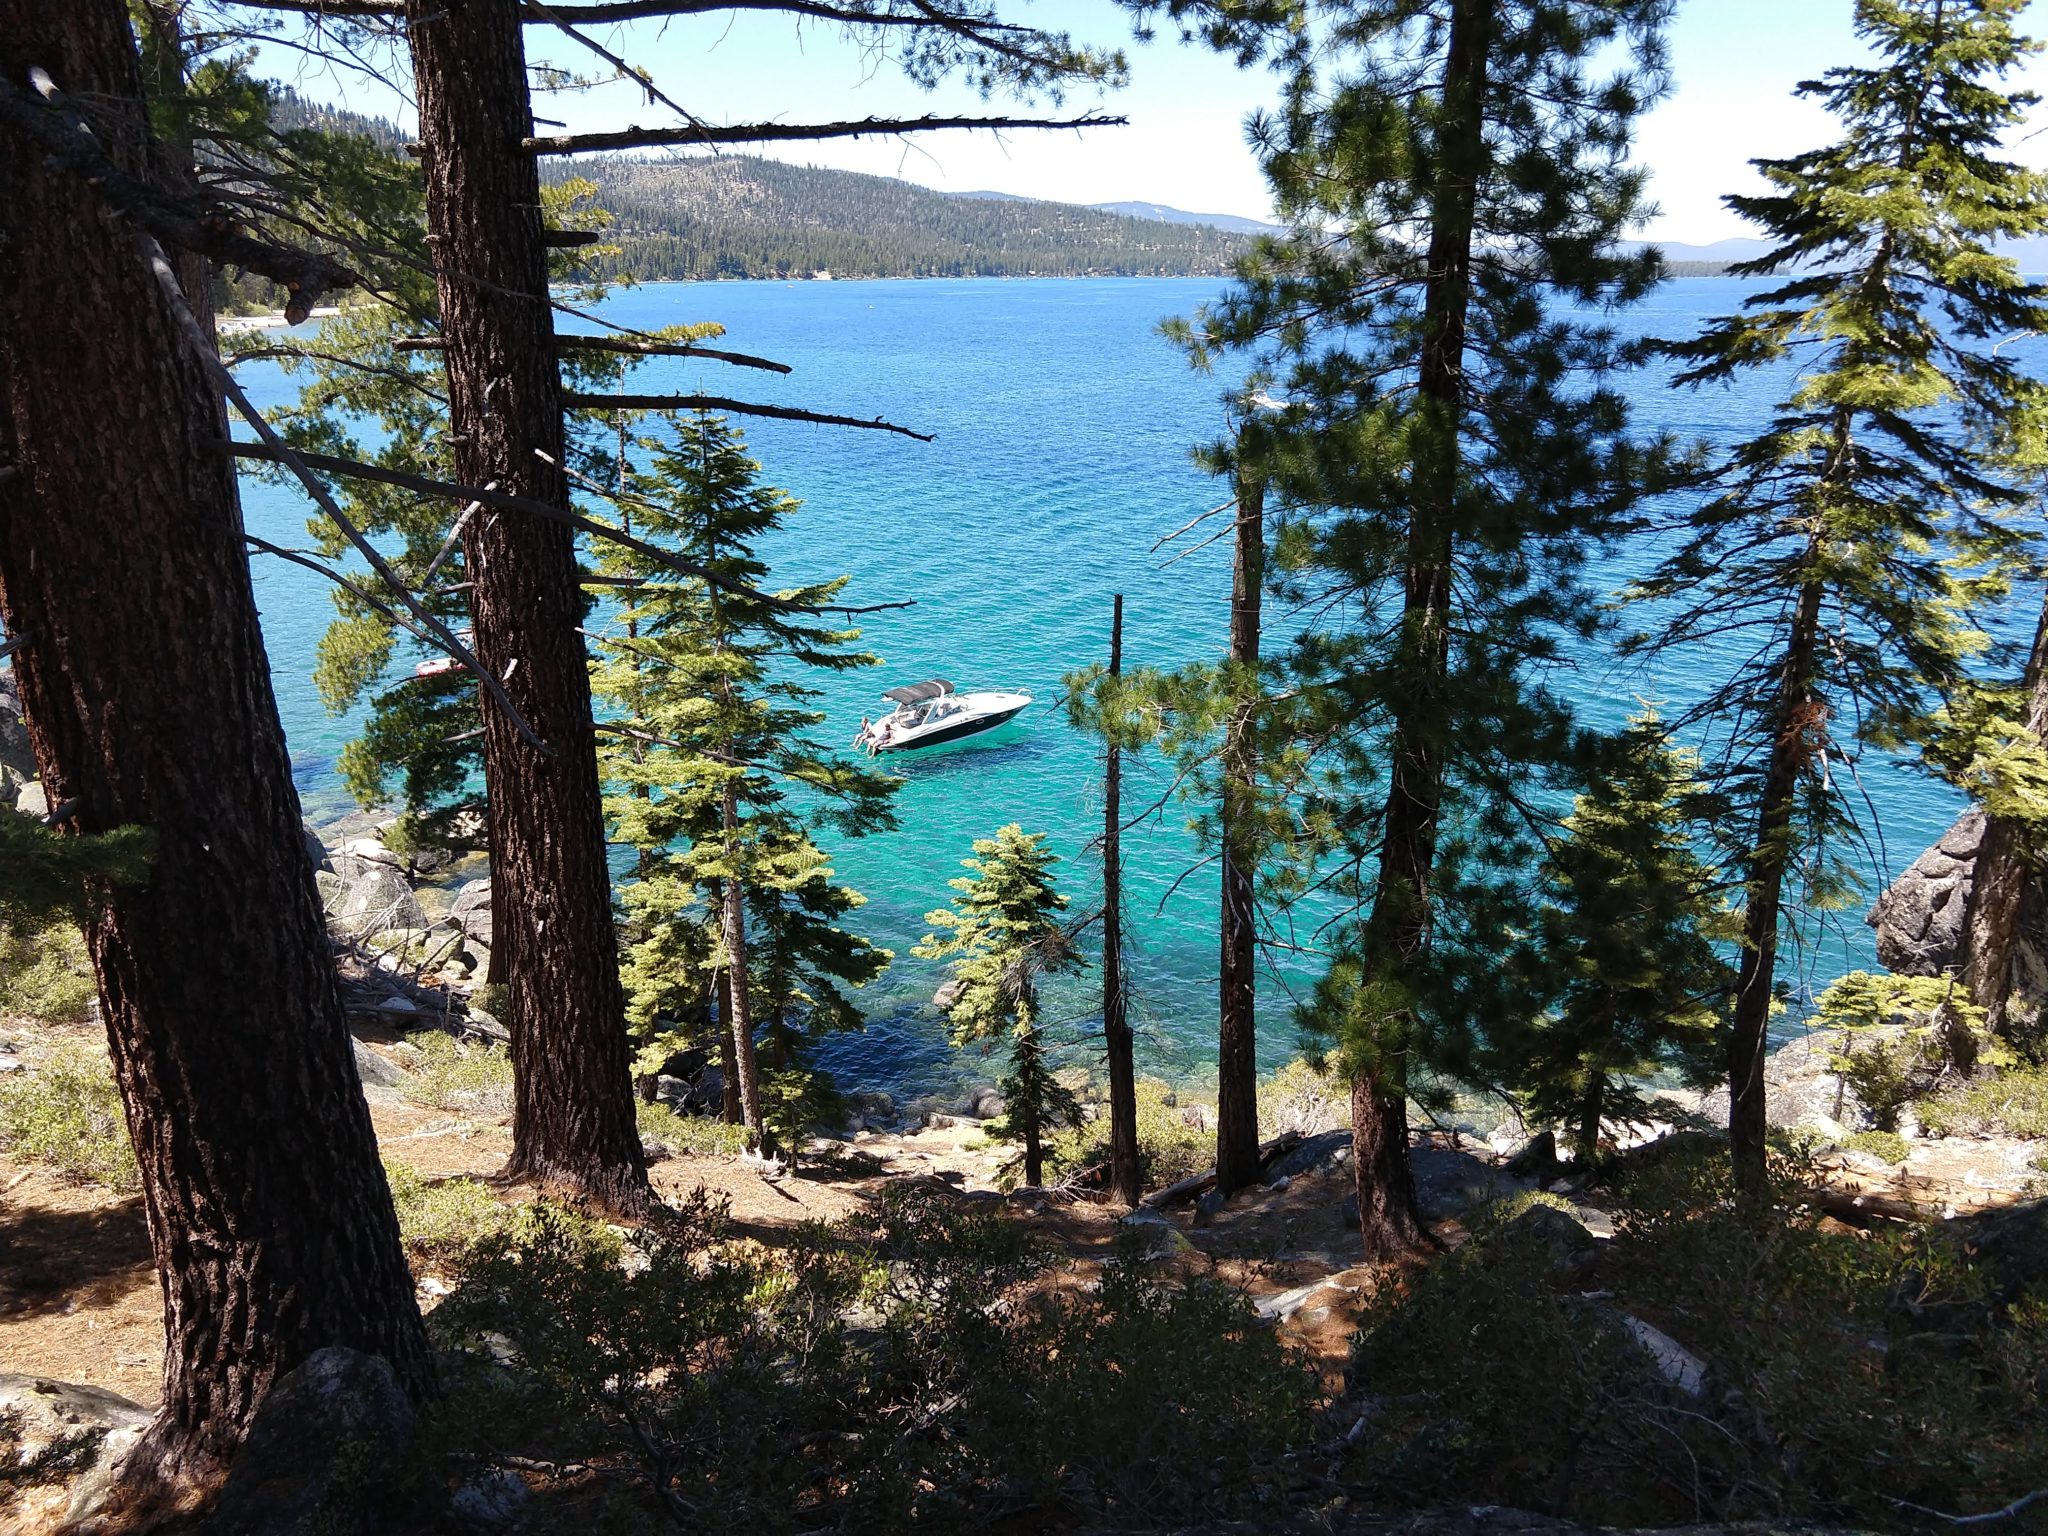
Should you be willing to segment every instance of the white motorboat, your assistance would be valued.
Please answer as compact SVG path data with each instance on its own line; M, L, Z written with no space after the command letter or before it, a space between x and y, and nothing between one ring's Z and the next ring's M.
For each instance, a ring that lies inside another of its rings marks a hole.
M947 744L1001 726L1022 712L1033 701L1027 693L1007 691L958 692L950 681L936 679L884 691L883 697L895 707L872 722L864 718L853 744L873 755L883 752L905 751Z

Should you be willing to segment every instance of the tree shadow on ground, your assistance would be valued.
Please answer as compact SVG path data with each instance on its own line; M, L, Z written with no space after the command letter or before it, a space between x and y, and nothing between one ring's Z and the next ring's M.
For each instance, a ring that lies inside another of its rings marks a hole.
M108 1306L131 1292L154 1272L141 1200L132 1198L113 1206L73 1210L10 1201L0 1202L0 1319L20 1319L44 1315L74 1306Z

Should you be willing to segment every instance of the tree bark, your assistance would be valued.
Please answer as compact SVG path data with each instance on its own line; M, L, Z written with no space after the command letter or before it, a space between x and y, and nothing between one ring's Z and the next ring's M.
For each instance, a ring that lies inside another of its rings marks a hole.
M721 1072L722 1093L720 1118L724 1123L737 1125L744 1123L739 1083L738 1059L734 1049L731 979L730 972L721 970L716 981L719 1025L718 1038ZM723 888L721 884L720 902L721 924L723 920Z
M1579 1168L1589 1171L1597 1161L1606 1085L1603 1072L1594 1070L1589 1073L1587 1085L1582 1096L1575 1146Z
M1431 886L1443 789L1443 756L1448 736L1447 703L1453 538L1462 459L1463 380L1477 191L1485 160L1485 97L1496 0L1455 0L1447 47L1418 382L1419 404L1399 665L1412 690L1394 720L1378 885L1366 930L1366 974L1398 981L1420 958L1428 942ZM1415 1205L1408 1155L1405 1098L1409 1023L1389 1019L1381 1025L1352 1084L1353 1161L1368 1259L1393 1259L1432 1242Z
M644 1211L652 1200L634 1114L584 644L578 632L584 605L572 532L555 522L508 511L472 519L463 533L477 653L551 750L531 751L503 710L484 707L484 754L493 863L494 950L508 988L515 1090L511 1175L567 1187L623 1215ZM434 244L457 476L565 508L564 437L536 169L519 144L532 128L517 0L408 0L407 18L417 94L430 238Z
M1114 740L1107 747L1105 771L1103 946L1103 1011L1109 1085L1110 1154L1110 1191L1126 1205L1135 1205L1142 1194L1142 1171L1136 1124L1134 1038L1128 1019L1121 949L1121 760ZM1123 596L1113 596L1109 675L1113 680L1121 676Z
M2016 1034L2008 1020L2011 966L2025 890L2035 867L2021 830L2005 818L1988 817L1974 869L1960 957L1960 971L1975 1003L1984 1011L1986 1029L2011 1042ZM2022 683L2027 694L2025 730L2038 742L2048 738L2048 602L2045 602Z
M723 791L722 820L729 871L722 884L722 939L727 959L728 1031L732 1048L742 1122L757 1145L764 1135L756 1052L751 1021L743 880L740 873L741 847L736 781L728 780Z
M1407 1145L1408 1135L1405 1096L1378 1092L1373 1076L1361 1073L1353 1078L1351 1089L1351 1116L1354 1157L1371 1157L1374 1165L1356 1178L1360 1226L1368 1262L1383 1262L1433 1250L1437 1246L1419 1211Z
M1236 514L1231 605L1230 664L1242 696L1231 715L1225 749L1223 792L1220 805L1221 887L1217 1151L1218 1191L1226 1197L1259 1180L1256 1086L1256 947L1254 795L1257 764L1249 739L1256 703L1253 692L1259 659L1264 546L1263 529L1264 482L1240 469L1235 487Z
M224 433L222 406L142 260L135 233L104 211L89 187L52 170L37 147L0 127L8 189L0 201L0 459L16 471L0 482L0 624L23 641L14 657L28 731L51 803L75 806L64 825L84 834L135 824L153 829L157 846L146 885L90 891L84 920L111 1056L136 1154L165 1315L163 1407L123 1470L137 1482L210 1477L239 1444L271 1383L316 1349L337 1343L388 1357L415 1393L431 1387L431 1365L370 1121L358 1084L254 603L231 464L203 446ZM0 0L0 74L16 84L42 66L73 102L91 105L101 146L132 175L149 176L152 156L134 38L121 0Z
M1813 580L1800 588L1772 721L1773 735L1759 800L1757 830L1745 875L1744 932L1729 1039L1730 1141L1736 1190L1745 1200L1760 1201L1766 1194L1767 1107L1764 1074L1784 881L1789 858L1793 808L1798 782L1811 754L1818 705L1812 684L1823 588Z

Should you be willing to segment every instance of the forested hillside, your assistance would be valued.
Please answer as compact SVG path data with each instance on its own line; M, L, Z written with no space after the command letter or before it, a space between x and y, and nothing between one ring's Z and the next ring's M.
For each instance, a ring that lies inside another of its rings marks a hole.
M1247 239L1212 228L1128 217L1070 205L1022 200L953 197L892 179L730 155L689 160L602 156L563 162L554 174L589 178L599 186L597 202L617 218L612 233L620 254L597 262L599 274L640 279L788 277L828 271L837 276L1205 275L1225 273Z

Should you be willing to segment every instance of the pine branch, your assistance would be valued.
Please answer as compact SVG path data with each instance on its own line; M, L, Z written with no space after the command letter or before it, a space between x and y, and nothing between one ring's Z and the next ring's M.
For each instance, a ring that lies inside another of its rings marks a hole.
M553 341L559 350L608 352L628 355L703 358L787 375L793 371L790 365L753 355L691 344L640 340L629 337L591 336L557 333ZM439 351L445 346L442 340L430 335L399 338L393 345L397 351Z
M763 123L722 127L687 127L675 129L630 128L614 132L536 136L523 140L523 147L536 154L555 155L630 148L746 144L897 135L943 130L1077 129L1128 125L1128 118L1091 112L1069 119L1014 117L942 117L934 115L901 119L868 118L831 123L797 124Z
M322 293L366 285L360 275L328 256L277 244L251 236L217 204L200 196L172 196L118 167L109 159L84 118L64 103L63 96L45 70L36 67L28 72L33 92L8 82L0 84L0 118L40 142L53 162L90 184L110 210L160 242L273 279L289 291L285 315L293 325L304 320Z
M572 409L603 410L705 410L810 423L880 430L905 436L921 442L935 442L935 434L926 434L876 418L871 420L809 411L798 408L766 405L707 395L613 395L566 392L563 404Z

